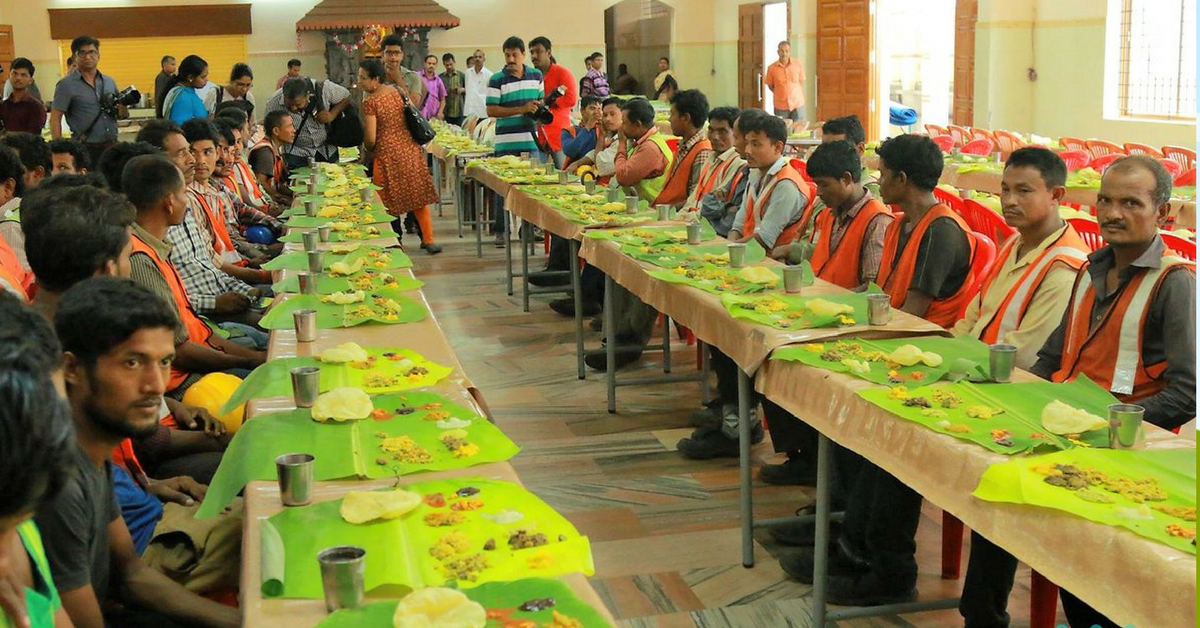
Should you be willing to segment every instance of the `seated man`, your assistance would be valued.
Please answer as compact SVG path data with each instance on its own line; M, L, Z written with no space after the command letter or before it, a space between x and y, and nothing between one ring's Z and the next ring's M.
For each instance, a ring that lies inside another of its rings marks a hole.
M52 163L52 174L78 174L83 175L87 174L92 165L88 154L78 142L68 139L58 139L50 142L49 147L51 151Z
M6 375L0 378L0 461L0 483L5 497L0 502L0 579L7 594L0 596L0 628L70 626L58 594L38 527L30 517L46 502L54 499L72 472L75 448L70 409L57 390L61 383L61 350L48 322L14 296L0 291L0 370Z
M651 204L656 206L662 204L669 205L676 209L681 208L698 184L701 172L712 155L712 146L704 130L709 111L709 104L704 94L698 90L691 89L678 92L671 98L670 121L672 133L681 138L661 191Z
M710 111L708 125L708 136L714 155L703 165L697 185L680 210L687 212L697 212L711 223L719 236L726 237L744 196L748 171L737 142L736 122L740 112L736 107L719 107ZM744 151L744 139L741 146Z
M734 242L755 241L767 251L785 250L788 243L795 238L805 210L811 207L812 190L782 154L787 138L786 124L780 119L754 108L741 112L737 124L746 141L746 160L751 169L744 203L736 215L729 239ZM684 457L696 459L739 456L738 425L737 366L726 354L710 346L713 369L717 374L719 407L714 403L707 418L701 412L693 419L702 424L689 436L679 441L677 448ZM755 407L752 411L752 442L757 443L764 439L763 425Z
M135 142L119 142L106 149L101 155L97 165L97 171L109 190L118 193L123 193L122 178L125 165L133 158L142 155L162 154L162 149L143 141Z
M21 262L9 238L18 239L13 235L20 233L18 208L24 185L24 169L16 153L11 150L0 148L0 290L4 290L19 297L24 301L28 301L28 291L33 282L33 276ZM23 254L23 235L19 239Z
M1159 162L1145 155L1120 158L1105 170L1097 197L1097 217L1106 246L1094 251L1073 284L1061 322L1047 340L1030 371L1036 375L1059 383L1084 375L1112 392L1122 402L1143 406L1145 421L1165 429L1177 429L1196 414L1195 340L1196 300L1194 264L1169 253L1157 231L1169 213L1172 178ZM1007 618L1002 602L1012 588L1016 560L997 549L990 564L975 565L976 555L973 547L962 603L976 602L977 608L961 608L969 626L1007 626ZM1064 589L1060 592L1063 608L1071 628L1116 628L1116 624ZM1131 322L1138 333L1131 336L1122 332Z
M595 96L584 96L580 101L580 123L570 128L563 128L562 133L562 149L568 164L580 159L596 146L597 132L600 127L602 106L602 98Z
M242 376L265 361L265 352L250 350L220 337L195 313L176 268L170 262L171 246L163 240L169 228L182 222L187 211L186 188L181 170L162 155L145 155L131 159L126 167L122 185L127 191L126 195L137 211L132 240L133 252L130 257L131 278L167 302L174 304L183 325L176 333L177 354L173 362L168 391L174 398L182 398L184 392L206 373L223 371ZM182 136L172 135L182 142Z
M27 133L9 133L0 137L0 149L14 152L20 160L23 170L22 185L16 194L14 206L5 211L0 208L0 235L10 246L22 269L28 274L29 268L25 249L24 236L19 227L20 197L34 190L40 182L51 174L52 165L49 147L41 137Z
M210 178L210 185L219 196L228 234L236 249L250 267L257 268L274 256L267 246L249 242L243 233L249 226L264 226L274 234L283 233L283 222L245 203L239 193L233 167L238 137L237 132L225 118L213 123L218 133L217 156L214 173ZM282 250L281 245L275 250Z
M295 131L291 117L284 111L268 113L263 122L264 138L252 147L249 154L248 161L260 186L271 198L276 206L283 208L290 207L293 201L293 193L289 187L290 171L282 154L283 147L290 144L295 139Z
M225 186L239 203L245 206L249 210L238 210L238 223L243 228L257 224L267 226L277 234L282 233L283 224L276 216L282 212L282 208L276 206L259 184L253 172L244 159L244 127L237 125L231 116L220 116L215 121L221 134L219 138L230 142L223 161L222 180ZM282 250L282 244L278 245L277 250Z
M109 456L124 438L142 435L156 429L166 381L164 373L174 354L173 334L179 321L168 305L126 279L94 278L78 284L63 294L54 323L64 350L64 377L76 430L77 447L74 474L58 497L40 507L35 518L45 537L47 554L64 606L75 627L100 628L105 625L175 625L239 626L239 611L198 596L194 591L211 591L237 584L240 524L207 530L199 546L196 537L173 528L156 536L143 559L136 554L129 529L120 518L112 484L117 473ZM193 589L186 589L172 579L190 583ZM150 566L157 562L170 578ZM216 519L237 523L235 516Z

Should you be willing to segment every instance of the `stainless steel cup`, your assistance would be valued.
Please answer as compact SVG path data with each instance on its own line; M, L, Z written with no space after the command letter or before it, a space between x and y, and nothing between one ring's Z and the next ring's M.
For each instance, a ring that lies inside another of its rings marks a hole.
M740 268L744 266L745 260L746 243L728 243L729 261L729 266L732 268Z
M867 295L868 307L868 325L879 326L887 325L890 321L890 314L891 310L890 301L890 296L886 294L872 294Z
M323 251L314 250L307 252L308 268L310 273L319 273L323 271L324 267L324 260L325 254Z
M312 178L308 182L307 191L309 195L317 195L317 188L316 175L314 174Z
M666 221L671 220L672 206L664 204L656 205L657 217L657 221Z
M1144 443L1144 408L1138 405L1128 404L1113 404L1108 406L1109 436L1109 447L1113 449L1137 449L1142 447Z
M317 217L318 206L317 201L314 199L304 200L304 212L307 217Z
M315 187L319 182L319 170L316 168L312 168L310 171L310 183Z
M783 267L783 276L785 293L798 294L802 291L803 275L803 265L788 265Z
M361 201L365 203L370 200L372 191L370 187L364 187L359 189L359 196Z
M617 202L622 200L622 193L620 189L616 187L609 187L607 194L607 202Z
M291 453L278 456L275 461L276 465L281 501L284 506L302 506L310 503L313 482L315 457L311 454L301 453Z
M312 407L319 394L319 367L310 367L297 367L290 370L293 392L293 398L297 408L308 408Z
M520 158L523 160L530 161L531 159L531 153L527 151L525 151L520 153Z
M318 240L321 242L329 242L331 235L331 226L327 224L328 225L322 225L317 228L318 234Z
M559 184L567 184L569 180L569 174L565 171L559 171L558 176L558 180Z
M305 250L310 253L317 251L318 247L317 245L319 241L319 233L315 230L310 230L302 233L302 237Z
M626 213L631 214L636 214L639 209L639 198L636 196L627 196L624 200L626 209Z
M293 312L296 335L298 342L312 342L316 340L317 336L316 310L312 309L298 309Z
M585 193L589 195L595 194L596 188L596 181L593 179L589 179L584 182Z
M315 168L316 164L315 158L311 156L307 158L307 166L311 169Z
M544 166L544 170L545 174L549 175L555 173L555 165L552 161L548 161Z
M696 222L692 223L689 223L686 228L688 245L697 245L701 243L702 239L702 227L700 223Z
M327 611L331 612L341 609L354 609L362 605L364 596L365 549L355 546L335 546L319 552L317 558L319 563L324 595Z
M304 271L300 271L298 274L299 289L301 294L310 295L314 295L318 294L318 288L317 286L319 274Z
M1015 367L1015 360L1017 349L1016 345L997 343L989 346L989 371L994 382L1006 383L1011 381L1013 371Z

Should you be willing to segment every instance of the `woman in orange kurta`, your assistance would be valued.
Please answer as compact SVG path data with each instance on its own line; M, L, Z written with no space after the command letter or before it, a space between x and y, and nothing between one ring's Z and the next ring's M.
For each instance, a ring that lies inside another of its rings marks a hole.
M373 181L382 188L380 194L388 213L396 218L391 225L399 238L403 232L403 214L413 212L421 228L422 248L431 254L440 253L441 247L433 242L433 232L429 205L438 201L438 196L422 147L414 140L407 127L405 116L405 87L400 85L393 86L382 84L386 74L382 63L375 59L361 61L358 76L358 85L370 96L363 102L365 147L374 150Z

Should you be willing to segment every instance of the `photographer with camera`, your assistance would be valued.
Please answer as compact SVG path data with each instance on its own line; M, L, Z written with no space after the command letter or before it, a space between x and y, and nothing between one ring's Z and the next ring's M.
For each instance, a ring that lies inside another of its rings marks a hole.
M338 144L332 143L331 132L335 130L333 124L345 110L353 106L349 90L331 80L314 80L306 78L291 78L268 100L264 112L286 111L292 119L295 135L293 142L282 147L283 155L290 171L306 166L310 156L319 162L337 163L338 158ZM359 123L359 142L361 142L361 123Z
M100 41L90 36L82 35L73 40L71 44L72 57L76 66L56 84L50 118L52 139L59 139L63 136L62 123L64 116L72 131L73 138L85 146L93 163L97 163L102 152L118 140L117 120L128 118L127 106L140 101L140 93L131 86L120 92L113 78L103 75L98 69Z
M552 45L549 39L543 36L539 36L530 41L529 48L530 55L535 67L543 74L544 79L545 107L549 116L540 118L536 117L541 124L540 138L554 156L556 167L562 167L567 162L562 149L562 131L567 128L572 128L570 114L578 99L577 84L572 74L563 66L558 64L552 54Z

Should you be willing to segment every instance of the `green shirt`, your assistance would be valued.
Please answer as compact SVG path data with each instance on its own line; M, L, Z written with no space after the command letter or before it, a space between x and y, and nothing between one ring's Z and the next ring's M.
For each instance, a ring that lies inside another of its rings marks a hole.
M61 601L54 585L40 534L34 521L30 519L18 525L17 532L32 563L32 570L35 587L26 589L26 607L33 628L54 628L54 615L61 606ZM5 613L0 610L0 628L11 628L12 624Z
M454 94L452 90L465 87L465 76L463 72L457 70L453 72L445 72L440 75L447 90L448 94L444 112L445 117L450 118L455 118L463 116L464 94Z

